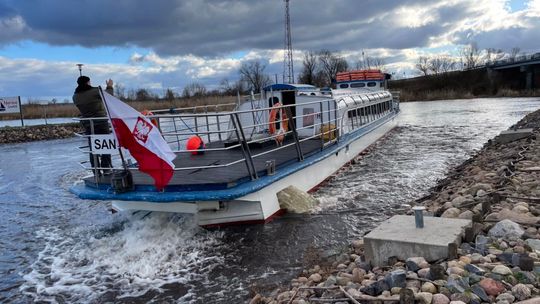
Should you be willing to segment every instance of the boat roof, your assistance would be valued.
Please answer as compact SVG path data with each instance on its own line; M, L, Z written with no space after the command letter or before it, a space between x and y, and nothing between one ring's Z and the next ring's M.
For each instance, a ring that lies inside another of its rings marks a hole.
M301 91L316 91L317 87L307 84L273 84L267 86L262 89L265 91L284 91L288 90Z

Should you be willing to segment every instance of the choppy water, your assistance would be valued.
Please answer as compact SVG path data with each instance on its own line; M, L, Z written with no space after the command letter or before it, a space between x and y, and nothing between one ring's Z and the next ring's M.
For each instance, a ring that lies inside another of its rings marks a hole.
M244 303L252 291L268 290L296 276L308 258L305 253L343 247L351 240L362 235L382 220L400 211L400 206L424 195L448 169L464 160L488 140L520 119L527 113L540 108L540 99L481 99L475 100L402 104L401 126L375 145L369 154L359 158L356 164L344 169L315 194L322 202L313 215L285 216L265 225L235 227L209 231L196 227L191 216L152 214L141 219L141 215L111 215L106 202L78 200L67 189L85 173L76 162L85 158L74 148L82 143L76 139L7 145L0 146L0 302L76 302L161 303L165 302L192 303Z

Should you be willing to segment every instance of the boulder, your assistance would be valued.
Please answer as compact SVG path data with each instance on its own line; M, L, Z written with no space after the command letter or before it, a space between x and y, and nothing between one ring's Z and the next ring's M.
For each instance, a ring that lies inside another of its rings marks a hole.
M511 269L506 266L502 265L497 265L492 269L492 273L498 274L504 276L509 275L513 274L512 273Z
M500 238L519 238L523 235L524 231L519 224L507 219L506 219L497 223L489 230L488 235L493 237Z
M488 295L497 296L501 293L505 291L505 288L503 284L491 278L483 278L479 283L479 284L484 290Z
M427 262L424 257L411 257L406 260L406 265L408 270L416 272L417 271L422 268L420 265Z
M540 253L540 240L538 239L527 239L526 241L527 245L528 245L535 251L539 251Z
M443 294L439 293L433 295L432 304L448 304L450 303L450 299Z
M291 185L277 193L277 197L281 208L285 209L289 212L294 213L306 213L313 209L319 202L312 196L306 192L301 190L296 187Z
M515 296L516 299L521 301L527 299L531 297L531 292L530 288L525 285L520 283L512 287L512 295Z
M467 210L458 215L458 218L461 219L467 219L471 220L473 219L474 213L471 211L469 210Z
M451 209L447 209L441 216L441 217L446 218L457 218L459 216L460 212L460 210L456 208L449 208Z
M415 299L417 303L422 304L430 304L432 303L433 295L432 293L426 292L420 292L415 295Z
M437 293L437 288L433 283L429 282L426 282L422 285L421 290L423 292L427 292L433 294Z
M315 283L318 283L322 281L322 276L320 274L316 273L312 274L309 278L309 280L310 280Z
M406 287L406 272L403 270L399 269L393 271L389 273L385 276L385 280L388 285L390 288L397 287L403 288Z
M507 301L509 303L513 303L515 301L515 297L510 293L503 293L496 297L497 302L498 301Z

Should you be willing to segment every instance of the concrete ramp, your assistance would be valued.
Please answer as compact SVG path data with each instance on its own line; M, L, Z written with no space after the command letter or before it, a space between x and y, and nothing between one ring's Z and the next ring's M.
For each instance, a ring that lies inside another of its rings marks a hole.
M414 216L397 215L384 222L364 237L365 253L366 259L376 266L386 265L389 257L397 257L403 261L410 257L423 257L428 261L433 261L450 257L454 254L461 242L463 231L468 227L472 226L472 220L457 219L434 217L424 217L424 228L416 228Z

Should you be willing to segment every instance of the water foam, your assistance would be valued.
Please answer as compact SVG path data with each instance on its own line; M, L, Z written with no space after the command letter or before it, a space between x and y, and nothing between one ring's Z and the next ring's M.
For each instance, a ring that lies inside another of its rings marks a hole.
M205 280L204 276L211 268L223 261L222 257L214 253L209 257L204 251L219 245L219 232L208 232L197 227L192 217L173 216L162 214L152 214L144 219L116 218L107 227L76 228L71 231L61 231L58 227L39 230L36 234L37 238L44 239L46 245L30 268L30 272L24 275L25 283L19 288L22 292L36 301L48 301L57 302L59 298L72 302L95 302L107 293L113 292L115 298L142 296L151 290L162 292L162 285L176 283L182 285L189 285L192 280Z

